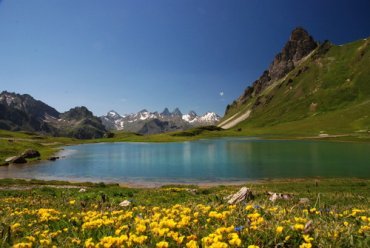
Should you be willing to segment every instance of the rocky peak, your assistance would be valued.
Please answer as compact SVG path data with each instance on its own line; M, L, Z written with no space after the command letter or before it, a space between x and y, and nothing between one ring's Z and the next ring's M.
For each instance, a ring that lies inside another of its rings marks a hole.
M116 111L112 110L108 112L106 116L108 118L112 120L117 120L123 117L119 115Z
M171 114L168 108L166 107L161 114L163 116L170 116Z
M197 113L194 111L189 111L188 115L193 118L197 117Z
M139 111L139 113L147 113L149 111L146 109L142 109L144 110Z
M30 118L35 118L40 120L44 118L46 114L57 118L59 116L59 112L55 110L55 109L40 101L35 99L31 96L27 94L20 94L4 91L0 95L0 103L10 108L25 112Z
M314 40L304 28L298 27L293 30L288 41L280 53L276 55L274 60L270 66L269 70L269 75L272 80L276 80L281 78L285 76L289 71L293 70L296 64L304 57L317 47L318 44Z
M86 118L92 118L94 117L92 112L88 110L85 106L80 106L82 107L77 107L73 108L68 111L61 114L61 118L63 119L70 120L80 120Z
M226 115L230 108L234 106L238 106L244 103L249 99L257 95L274 82L284 77L288 73L294 69L298 62L306 56L316 48L318 44L309 34L306 30L301 27L296 27L292 32L287 42L283 48L281 52L276 55L268 70L265 70L260 77L260 78L253 83L252 86L247 87L244 92L232 105L228 105L226 109Z
M173 116L177 116L181 117L182 115L181 110L180 112L179 108L175 108L173 112L171 113Z
M112 116L113 117L119 115L116 111L112 110L110 110L107 114L108 116Z

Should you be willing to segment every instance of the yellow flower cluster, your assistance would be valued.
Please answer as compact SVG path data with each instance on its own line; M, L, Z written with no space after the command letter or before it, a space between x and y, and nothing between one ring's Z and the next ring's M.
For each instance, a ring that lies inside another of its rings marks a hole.
M12 208L13 204L18 201L7 198L6 202L0 202L0 220L4 223L8 223L13 238L12 243L14 248L45 247L86 247L91 248L114 247L181 247L192 248L205 247L209 248L240 247L256 248L279 244L283 246L306 248L323 246L321 242L330 242L327 240L338 240L349 233L359 239L367 239L370 234L370 219L367 214L369 210L355 209L338 212L330 210L324 212L320 209L313 208L299 209L291 209L270 203L259 205L250 204L244 205L228 205L219 203L203 204L188 203L183 205L179 204L164 207L154 206L129 206L123 210L118 207L100 206L94 203L83 209L76 199L67 201L68 210L48 208ZM332 227L323 232L325 225ZM331 221L326 221L323 216Z

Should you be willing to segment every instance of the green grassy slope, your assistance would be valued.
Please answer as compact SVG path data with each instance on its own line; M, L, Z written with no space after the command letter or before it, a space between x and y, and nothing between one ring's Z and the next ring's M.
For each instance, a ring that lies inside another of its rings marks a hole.
M28 149L35 149L39 151L41 155L40 159L44 160L48 158L58 151L61 146L72 144L76 144L82 141L78 140L69 138L57 137L53 137L41 135L35 133L27 132L14 132L10 131L0 130L0 165L3 164L5 159L9 157L19 155L23 152Z
M370 40L360 40L341 46L334 46L327 43L318 48L309 58L298 66L283 79L262 91L260 95L255 96L237 109L232 109L228 115L224 117L224 121L239 111L240 115L248 109L252 110L251 116L246 120L238 124L234 129L247 129L251 133L309 135L317 135L322 131L332 134L363 132L367 133L370 129Z

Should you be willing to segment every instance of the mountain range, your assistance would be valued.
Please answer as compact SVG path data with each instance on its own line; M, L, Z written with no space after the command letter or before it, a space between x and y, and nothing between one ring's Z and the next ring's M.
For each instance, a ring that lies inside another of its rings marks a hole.
M102 124L100 119L92 114L86 107L75 107L64 113L60 113L53 108L27 94L19 94L3 91L0 95L0 129L16 131L24 131L37 132L51 134L55 136L64 136L82 139L99 138L103 137L106 132L105 128Z
M183 114L177 107L171 113L167 107L161 112L150 112L145 109L133 114L121 115L114 111L110 111L104 116L100 117L103 123L108 130L120 130L142 134L152 134L172 131L185 130L194 127L213 125L217 124L221 118L220 116L213 112L208 112L200 116L195 111L191 111L187 114Z
M330 41L318 42L303 28L296 28L292 32L288 41L283 48L281 52L277 54L270 65L252 85L247 87L240 97L227 106L224 116L218 126L227 129L233 128L237 130L254 130L258 133L303 134L316 134L337 133L370 132L370 39L366 38L343 45L334 45Z
M185 130L194 127L214 125L221 119L217 114L210 112L202 116L198 116L193 110L189 114L183 115L178 108L171 112L166 108L160 113L143 110L135 114L131 114L122 116L114 111L110 111L106 116L97 117L84 106L73 108L63 113L58 112L57 110L27 94L20 94L4 91L0 93L0 129L15 131L26 131L43 133L55 136L61 136L72 137L80 139L102 138L111 130L118 130L143 134L152 134L172 131Z

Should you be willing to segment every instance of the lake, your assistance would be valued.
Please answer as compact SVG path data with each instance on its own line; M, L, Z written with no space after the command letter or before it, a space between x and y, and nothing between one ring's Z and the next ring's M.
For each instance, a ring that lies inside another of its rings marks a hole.
M100 143L65 147L61 154L63 158L54 162L45 162L29 165L13 165L0 167L0 177L51 179L78 181L91 181L118 182L138 184L187 183L212 183L233 182L263 179L316 177L353 177L370 178L370 144L362 143L329 142L317 141L286 141L262 140L254 138L224 138L188 142L166 143Z

